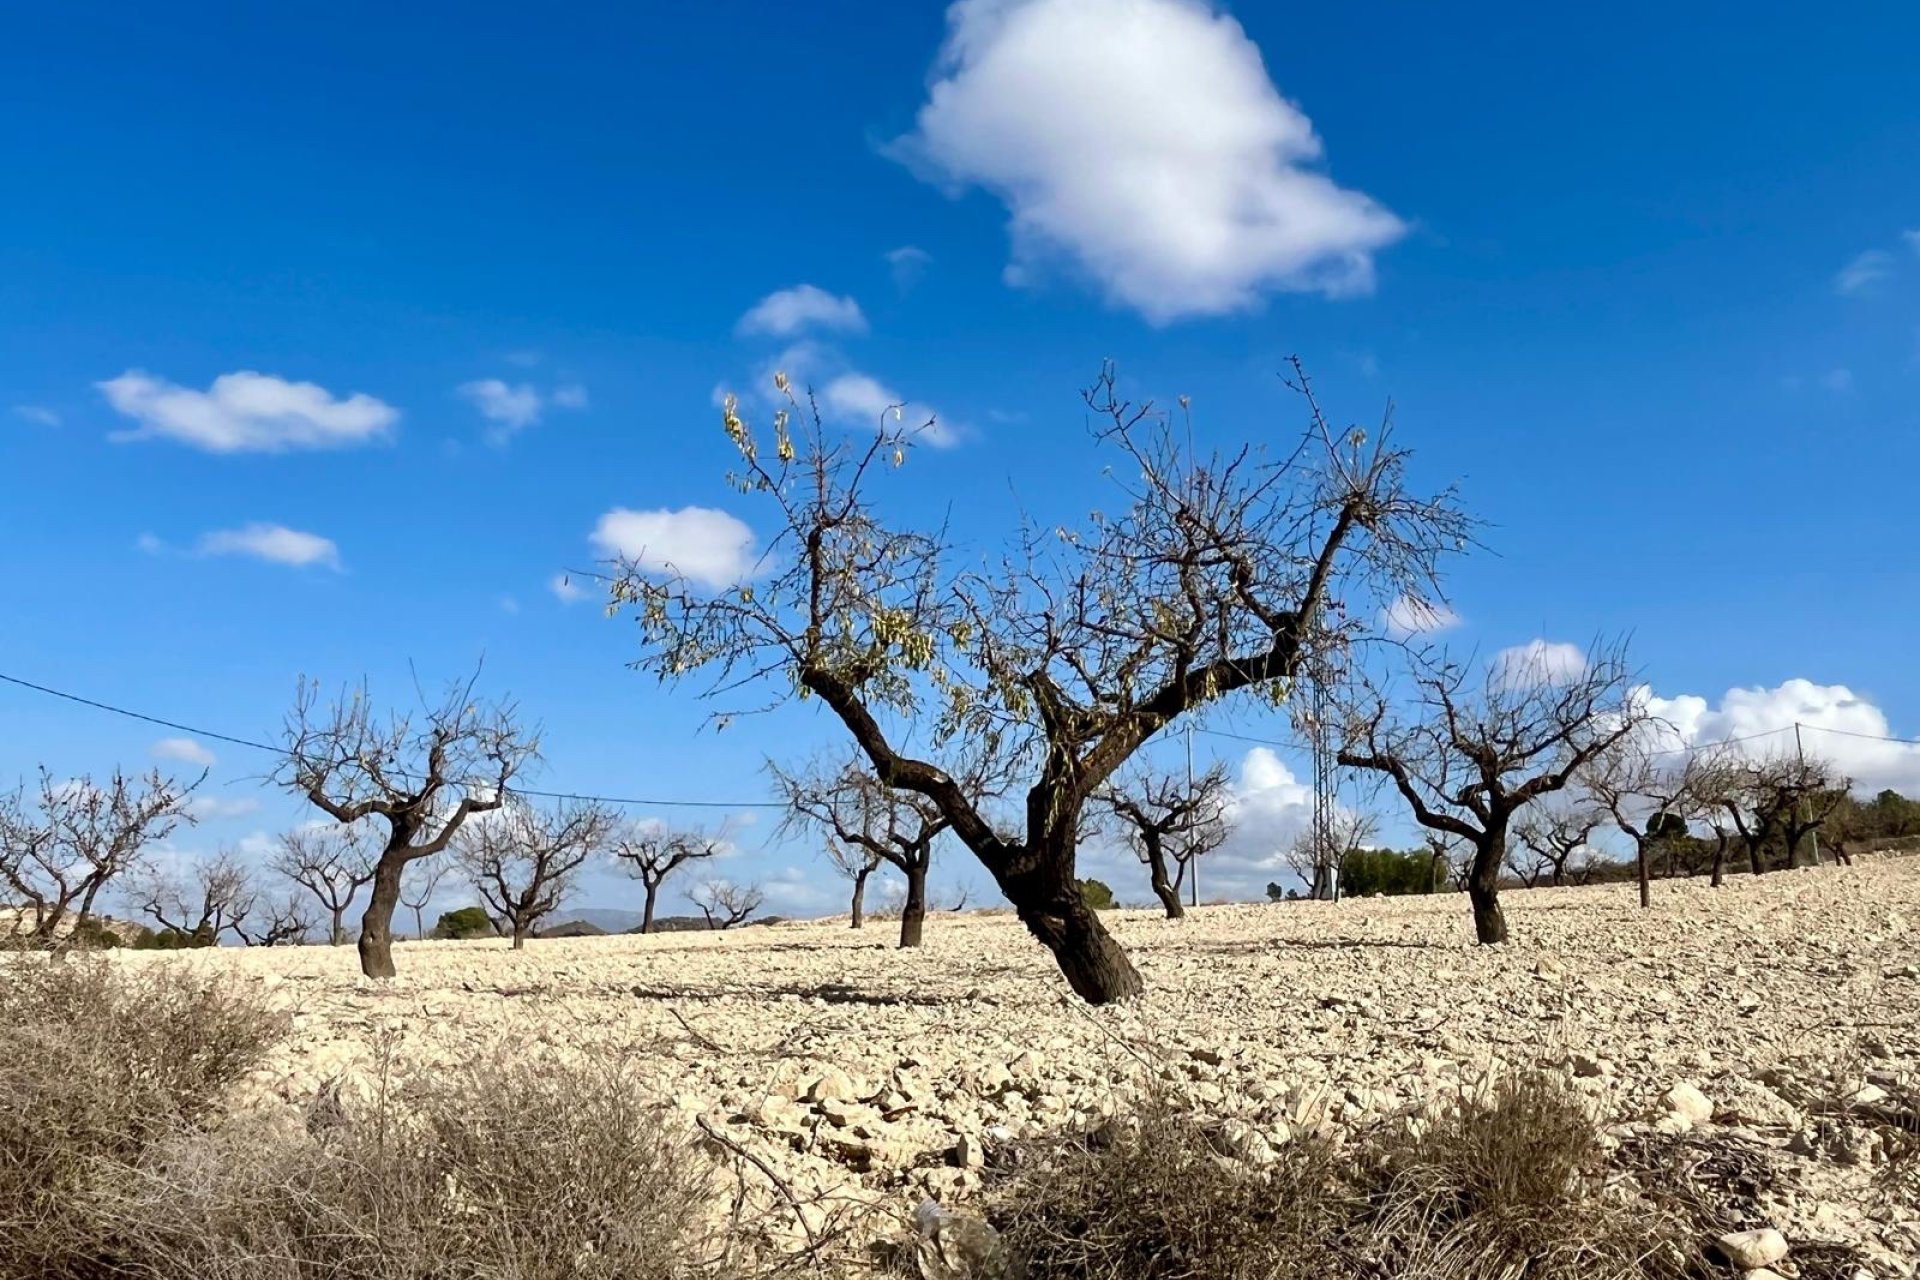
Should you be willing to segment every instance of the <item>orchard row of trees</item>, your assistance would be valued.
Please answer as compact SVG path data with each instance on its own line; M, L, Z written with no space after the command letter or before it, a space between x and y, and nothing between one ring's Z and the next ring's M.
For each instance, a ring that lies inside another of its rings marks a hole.
M1305 429L1281 448L1199 449L1188 416L1128 401L1108 367L1083 398L1115 501L1073 525L1022 524L996 562L950 542L945 525L903 513L883 496L887 477L908 462L923 429L886 416L871 435L827 429L812 400L776 373L771 421L757 430L729 396L721 420L736 459L728 481L755 513L765 552L743 582L718 589L645 559L611 565L608 607L638 622L637 669L667 683L702 679L706 695L762 712L810 702L845 732L849 754L773 773L790 821L822 833L861 905L868 878L884 865L906 878L901 943L919 942L933 843L955 842L980 864L1080 997L1097 1004L1137 994L1142 979L1086 898L1076 859L1087 833L1110 822L1127 838L1170 915L1195 862L1225 837L1224 776L1170 778L1144 768L1145 750L1185 720L1234 703L1312 714L1341 766L1375 779L1456 863L1480 940L1507 937L1498 891L1519 858L1547 857L1546 877L1565 876L1595 825L1613 823L1635 844L1644 900L1652 863L1694 827L1713 834L1716 869L1738 848L1758 870L1776 845L1791 865L1821 825L1837 821L1846 784L1818 764L1677 751L1619 645L1600 645L1576 663L1548 651L1478 666L1380 633L1386 606L1435 613L1445 561L1471 546L1478 528L1449 490L1417 486L1388 414L1373 430L1334 427L1296 361L1285 384L1300 398ZM357 939L365 973L392 975L392 923L413 869L452 853L519 937L586 861L633 841L592 805L523 806L514 790L540 750L508 705L478 701L469 684L420 714L377 717L362 694L322 707L306 685L285 725L277 783L363 843L344 876L299 879L340 928L339 886L367 891ZM1362 843L1357 830L1322 829L1302 854L1307 882L1326 892ZM712 853L659 834L659 847L629 859L651 902L668 873ZM84 914L103 880L86 866L47 894ZM731 890L702 907L720 925L752 910Z

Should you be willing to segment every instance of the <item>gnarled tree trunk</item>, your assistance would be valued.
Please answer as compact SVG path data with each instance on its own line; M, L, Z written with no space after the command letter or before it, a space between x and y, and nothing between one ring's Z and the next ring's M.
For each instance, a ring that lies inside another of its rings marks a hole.
M1185 914L1177 886L1169 878L1163 846L1157 837L1150 833L1143 833L1152 890L1161 903L1168 919L1181 919Z
M868 880L873 870L872 866L866 866L856 872L853 882L850 910L851 921L850 928L854 930L862 929L864 922L864 895Z
M659 887L658 883L650 883L645 885L645 892L643 908L643 918L640 930L642 934L650 934L654 932L655 912Z
M927 860L923 857L911 860L905 869L906 893L902 909L899 944L900 948L913 948L921 946L926 910L926 886L928 873Z
M1489 835L1477 844L1467 886L1477 939L1480 944L1497 944L1506 942L1507 929L1503 911L1498 900L1498 878L1505 856L1504 839L1498 835Z
M392 919L399 901L404 861L384 857L376 867L367 908L362 919L358 950L363 974L369 978L384 979L395 977L396 971L392 956Z

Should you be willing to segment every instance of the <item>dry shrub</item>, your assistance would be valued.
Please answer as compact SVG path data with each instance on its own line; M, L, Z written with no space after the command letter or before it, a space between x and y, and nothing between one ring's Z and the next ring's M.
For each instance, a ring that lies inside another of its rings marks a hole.
M502 1060L456 1071L368 1101L365 1113L306 1142L291 1142L269 1124L243 1121L156 1152L119 1206L120 1228L154 1277L248 1280L415 1280L671 1280L704 1274L706 1185L703 1162L645 1105L623 1065Z
M1330 1149L1308 1141L1289 1145L1283 1159L1261 1172L1219 1156L1204 1122L1155 1099L1130 1123L1114 1123L1096 1132L1047 1146L1021 1148L1014 1173L998 1189L994 1219L1013 1253L1025 1261L1033 1280L1212 1280L1312 1280L1337 1274L1328 1245L1339 1225L1353 1212Z
M1376 1133L1367 1146L1374 1200L1364 1234L1396 1276L1597 1280L1685 1277L1694 1264L1689 1225L1671 1209L1638 1197L1608 1197L1604 1188L1605 1159L1596 1130L1580 1097L1554 1076L1523 1074L1500 1078L1484 1096L1473 1096L1420 1132Z
M102 962L76 957L60 960L22 956L0 967L0 1277L96 1276L108 1245L96 1214L98 1190L157 1141L199 1125L216 1112L229 1087L258 1066L284 1033L284 1020L219 983L166 966L136 977L116 972Z
M1160 1103L1150 1104L1138 1122L1023 1153L989 1190L989 1216L1038 1280L1336 1280L1392 1276L1408 1280L1599 1280L1686 1277L1692 1255L1684 1222L1645 1200L1609 1199L1600 1185L1600 1141L1577 1096L1551 1077L1512 1077L1422 1130L1402 1125L1376 1127L1342 1152L1314 1139L1286 1144L1273 1164L1258 1166L1218 1156L1206 1121Z
M405 1088L376 1087L305 1117L285 1106L230 1106L231 1086L257 1067L284 1030L284 1020L231 989L167 966L136 977L97 963L22 960L0 970L0 1280L648 1280L715 1276L706 1259L707 1164L644 1101L624 1063L501 1060L447 1071Z

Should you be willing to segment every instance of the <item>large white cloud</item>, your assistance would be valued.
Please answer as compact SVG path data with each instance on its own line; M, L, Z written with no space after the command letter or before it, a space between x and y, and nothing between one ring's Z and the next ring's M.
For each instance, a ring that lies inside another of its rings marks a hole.
M1157 322L1244 309L1269 290L1357 294L1373 287L1373 253L1404 234L1404 224L1368 196L1339 186L1315 168L1323 149L1309 118L1270 81L1259 50L1238 22L1203 0L960 0L948 9L949 32L915 130L890 149L922 176L958 189L977 184L993 192L1008 206L1014 258L1008 278L1018 281L1052 260L1063 260L1089 275L1115 300Z
M155 759L211 767L217 760L212 752L194 739L186 737L170 737L157 740L148 750Z
M589 538L600 554L632 563L643 571L681 575L694 584L718 590L751 578L759 566L760 555L752 529L735 517L721 510L691 506L678 509L634 510L616 507L601 516Z
M320 535L269 523L251 523L235 529L213 531L201 536L195 544L196 553L206 556L238 556L295 567L321 566L337 571L343 568L337 545L331 540Z
M1674 746L1698 746L1738 740L1738 750L1755 757L1801 750L1831 761L1842 774L1852 778L1856 790L1867 793L1889 788L1920 797L1920 745L1886 740L1895 736L1884 710L1844 685L1824 685L1796 677L1772 688L1736 688L1728 691L1715 703L1700 695L1684 694L1669 698L1648 694L1647 708L1672 726L1670 738ZM1793 730L1796 724L1802 726L1797 744Z
M1269 880L1291 885L1296 879L1285 857L1295 839L1312 824L1312 787L1296 778L1289 767L1270 747L1258 746L1246 752L1233 783L1227 813L1231 834L1221 847L1201 860L1203 898L1260 899Z
M114 409L139 424L137 429L113 434L115 440L164 438L215 453L266 452L351 447L385 439L400 416L396 408L360 392L339 399L319 385L248 371L220 375L205 392L183 387L138 370L130 370L119 377L96 384Z
M805 283L768 294L741 317L735 331L743 335L792 336L809 328L851 332L865 332L866 320L854 298L834 295L814 285Z

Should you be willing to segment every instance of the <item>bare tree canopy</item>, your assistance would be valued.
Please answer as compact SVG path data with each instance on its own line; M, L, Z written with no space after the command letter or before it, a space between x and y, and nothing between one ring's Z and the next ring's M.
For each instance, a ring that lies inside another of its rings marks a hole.
M250 873L231 851L222 850L212 858L196 859L189 868L147 862L132 873L126 895L136 910L153 920L160 928L195 946L214 946L227 931L237 931L253 911L259 895Z
M456 834L452 848L494 917L506 921L514 949L520 949L541 920L560 908L580 872L593 857L603 851L616 819L609 809L591 801L565 801L539 808L516 797L497 813L468 823Z
M368 822L299 828L282 835L267 868L310 893L327 915L329 944L338 946L347 940L345 917L360 889L371 882L380 839Z
M1372 814L1358 810L1337 808L1325 817L1323 828L1317 831L1310 825L1298 833L1285 854L1287 865L1308 887L1307 898L1327 900L1336 899L1342 891L1343 870L1351 856L1362 850L1377 832L1378 822Z
M816 762L802 770L788 771L769 761L768 767L787 812L784 829L806 824L828 836L830 858L856 883L855 908L858 912L865 879L880 863L895 867L905 879L906 891L901 912L900 947L916 947L922 944L927 904L927 884L934 844L952 825L944 810L926 794L886 787L856 755ZM1003 788L1003 767L991 751L969 751L966 763L951 772L963 790L977 801Z
M638 666L667 680L704 670L716 694L751 685L771 693L764 705L817 697L844 724L878 782L926 797L989 873L1080 996L1096 1004L1137 994L1141 978L1081 896L1076 871L1077 839L1088 803L1144 744L1183 715L1239 693L1283 701L1307 652L1374 615L1363 594L1434 596L1437 558L1464 545L1471 529L1448 495L1417 497L1404 485L1404 453L1359 431L1337 432L1320 413L1295 366L1309 421L1301 445L1276 458L1249 447L1198 457L1188 424L1122 398L1109 368L1085 397L1118 490L1116 511L1091 515L1080 529L1026 527L1001 566L988 571L957 568L941 529L893 526L868 489L913 448L915 430L884 421L870 438L828 431L778 374L775 387L785 398L766 436L755 435L729 397L722 422L740 458L731 483L764 502L772 533L753 580L717 592L648 563L619 566L611 601L636 611L645 647ZM1026 787L1019 833L997 830L981 801L931 754L956 737L1002 744L1022 757Z
M1737 834L1748 857L1750 870L1756 875L1766 872L1768 849L1777 848L1789 868L1797 866L1806 841L1844 801L1851 783L1823 759L1794 752L1751 757L1724 746L1706 751L1697 766L1694 786L1703 815L1725 834ZM1720 884L1722 867L1716 866L1714 884Z
M139 779L116 770L102 785L87 777L59 781L43 767L31 795L24 784L0 796L0 886L22 911L23 931L38 945L52 945L61 937L85 934L102 891L134 867L146 849L194 819L186 802L205 775L185 784L154 771Z
M1621 646L1594 646L1577 670L1498 660L1477 679L1443 655L1412 654L1411 695L1395 710L1378 691L1366 693L1345 727L1347 744L1337 754L1340 765L1381 773L1394 786L1421 826L1459 838L1474 850L1466 882L1479 942L1504 942L1508 931L1498 900L1498 884L1515 816L1524 806L1568 787L1590 762L1639 731L1649 718Z
M748 920L764 904L764 892L756 885L736 883L720 879L708 881L689 893L688 898L703 914L710 929L718 931L730 929Z
M1568 792L1556 793L1553 797L1534 800L1522 810L1513 830L1520 848L1509 850L1508 864L1529 888L1534 887L1542 880L1556 887L1566 883L1568 869L1576 855L1587 849L1594 831L1607 819L1608 813L1591 795Z
M254 911L243 920L234 922L234 931L247 946L267 947L302 944L311 936L316 926L313 912L299 894L290 892L284 898L259 900Z
M273 779L343 824L371 821L384 829L358 942L362 971L371 978L394 977L391 924L406 865L444 851L469 816L502 807L514 779L538 757L538 736L520 726L513 705L477 702L471 681L452 683L437 703L423 699L418 711L377 719L364 688L350 690L329 706L319 705L317 684L303 682L284 730L285 756Z
M712 859L729 845L724 833L711 834L689 829L676 829L657 821L625 822L610 835L609 849L631 877L641 881L644 893L642 934L653 932L659 892L666 879L681 867L693 862Z
M1123 774L1120 780L1098 792L1097 801L1119 821L1125 842L1148 869L1150 884L1170 920L1185 916L1180 894L1190 865L1225 842L1229 832L1227 813L1229 790L1225 766L1217 764L1190 781L1184 772L1139 767Z
M1650 850L1664 822L1669 819L1683 824L1701 813L1698 791L1703 775L1698 757L1686 750L1660 749L1661 737L1642 733L1628 737L1594 758L1582 772L1581 781L1585 791L1634 846L1641 907L1651 908Z
M415 924L415 939L425 938L422 912L432 901L451 866L445 859L429 859L410 864L404 877L400 902L413 913Z

